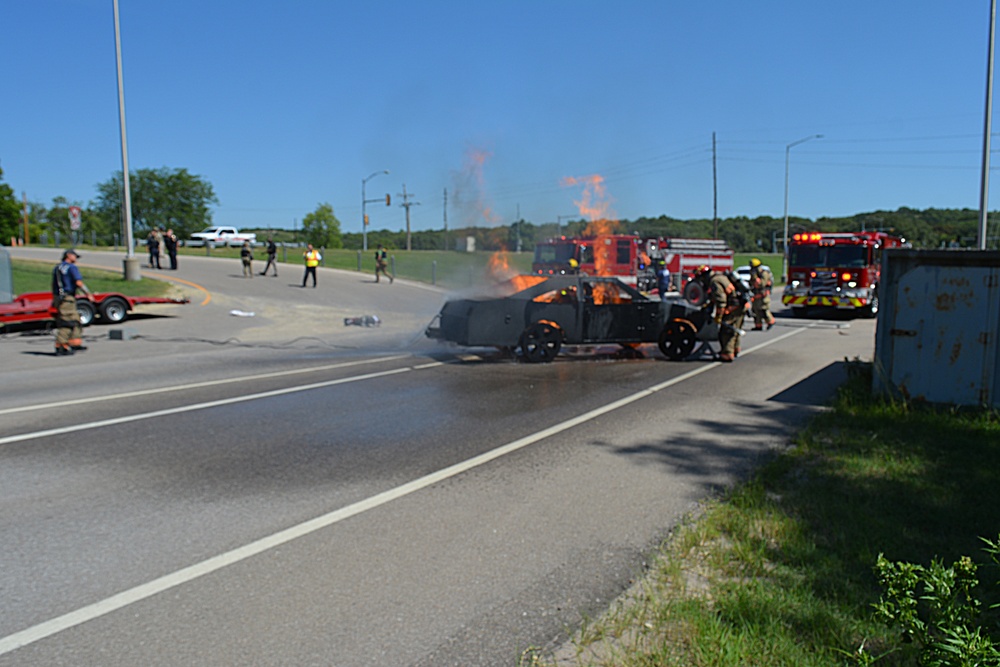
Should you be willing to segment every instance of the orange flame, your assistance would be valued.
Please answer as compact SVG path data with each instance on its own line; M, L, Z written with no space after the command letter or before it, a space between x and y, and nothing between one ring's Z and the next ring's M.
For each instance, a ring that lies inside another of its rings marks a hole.
M584 231L584 235L594 237L593 250L596 275L608 275L612 249L611 245L601 238L617 232L619 224L611 212L611 197L607 194L603 176L595 174L582 177L566 177L562 179L562 186L567 187L583 185L583 191L580 199L574 202L583 216L587 217L590 221Z
M532 275L518 275L510 265L507 252L503 249L492 254L488 261L486 269L489 278L496 283L506 283L510 285L512 294L532 286L546 279L544 276Z

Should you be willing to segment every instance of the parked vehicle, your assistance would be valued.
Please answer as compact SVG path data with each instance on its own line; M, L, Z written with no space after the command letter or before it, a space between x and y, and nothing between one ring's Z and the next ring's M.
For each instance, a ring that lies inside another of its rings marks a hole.
M185 304L189 302L188 298L179 299L160 297L136 297L112 292L93 294L93 301L83 298L77 298L77 307L83 326L90 326L98 316L106 323L118 323L126 320L130 311L141 304ZM9 303L0 303L0 327L16 323L39 323L54 320L57 310L53 305L52 292L32 292L17 296Z
M211 226L200 232L191 234L191 239L185 243L189 246L202 246L208 243L216 245L241 246L245 241L249 241L252 245L256 243L256 233L242 233L236 227L216 226Z
M793 315L801 317L822 309L857 312L867 317L875 317L879 309L878 287L880 275L881 253L884 248L909 247L904 238L881 232L829 233L815 232L796 234L790 239L788 249L788 279L782 298L783 304L792 308Z

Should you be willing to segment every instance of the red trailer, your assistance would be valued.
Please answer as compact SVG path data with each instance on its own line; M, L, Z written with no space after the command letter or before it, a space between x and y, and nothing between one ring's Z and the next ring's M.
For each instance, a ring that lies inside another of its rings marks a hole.
M93 301L83 298L77 298L77 305L83 326L89 326L98 315L105 323L118 323L127 319L128 315L137 305L148 304L184 304L190 301L186 298L180 299L160 297L143 297L129 296L119 293L105 293L93 294ZM16 323L35 323L53 320L57 312L54 306L52 292L32 292L17 296L9 303L0 303L0 327Z

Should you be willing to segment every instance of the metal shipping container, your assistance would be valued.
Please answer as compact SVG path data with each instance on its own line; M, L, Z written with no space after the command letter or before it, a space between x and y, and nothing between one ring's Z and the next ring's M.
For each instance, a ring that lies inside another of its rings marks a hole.
M887 392L909 399L956 405L1000 407L1000 375L998 347L1000 340L1000 252L971 250L923 250L901 249L884 252L879 293L881 305L876 333L874 387L877 392Z

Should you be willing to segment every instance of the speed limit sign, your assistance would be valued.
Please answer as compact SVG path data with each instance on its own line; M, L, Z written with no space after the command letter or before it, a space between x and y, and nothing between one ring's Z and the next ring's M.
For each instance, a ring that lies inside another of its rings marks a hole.
M75 231L79 230L81 225L81 208L77 206L69 206L69 214L70 228Z

